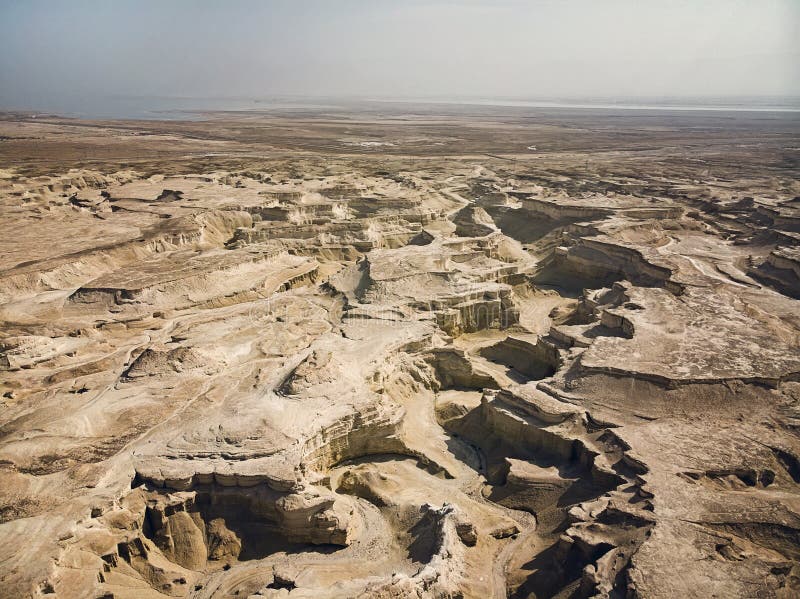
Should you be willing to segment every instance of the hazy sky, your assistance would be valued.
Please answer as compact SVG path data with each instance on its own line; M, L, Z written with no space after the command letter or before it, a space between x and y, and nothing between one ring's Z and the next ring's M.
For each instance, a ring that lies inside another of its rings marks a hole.
M569 96L800 95L800 0L395 0L228 0L224 1L182 0L0 0L0 105L23 107L49 99L121 94L177 96L264 96L274 94L383 96L447 95L565 97Z

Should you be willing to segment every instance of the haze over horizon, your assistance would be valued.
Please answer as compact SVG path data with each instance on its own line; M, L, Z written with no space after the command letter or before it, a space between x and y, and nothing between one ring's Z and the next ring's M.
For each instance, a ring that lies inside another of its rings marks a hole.
M59 110L96 99L117 96L200 97L331 96L390 97L581 97L800 96L800 43L800 3L791 0L678 2L615 0L599 3L586 0L548 1L413 0L406 2L344 0L340 2L308 1L157 2L31 1L0 0L0 107Z

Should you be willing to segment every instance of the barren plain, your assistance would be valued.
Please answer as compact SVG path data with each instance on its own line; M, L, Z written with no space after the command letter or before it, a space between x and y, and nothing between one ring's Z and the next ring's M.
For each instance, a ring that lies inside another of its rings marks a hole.
M618 111L391 105L317 111L215 113L187 121L95 121L6 113L0 124L0 597L134 598L289 597L543 598L548 597L798 597L800 584L800 118L795 113Z

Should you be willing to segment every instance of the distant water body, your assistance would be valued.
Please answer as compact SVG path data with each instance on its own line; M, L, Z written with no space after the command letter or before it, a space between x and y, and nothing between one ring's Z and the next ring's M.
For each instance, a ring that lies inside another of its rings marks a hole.
M425 103L438 104L452 104L472 106L484 106L546 108L594 109L605 110L644 110L667 111L713 111L756 112L800 112L800 98L748 98L744 99L724 98L707 98L702 99L686 98L652 99L645 100L637 99L624 99L616 101L605 99L556 100L489 99L442 99L426 100ZM380 101L420 103L420 100L376 100Z
M27 106L5 105L0 97L0 110L29 112L44 115L56 115L72 118L108 120L194 120L203 118L210 113L220 112L302 111L322 110L336 108L315 100L236 98L187 98L144 96L110 96L108 97L41 99L34 100Z
M31 106L5 106L0 96L0 110L14 110L86 119L191 120L205 118L209 113L222 112L289 112L352 111L362 106L374 110L391 105L408 107L412 105L431 107L446 105L450 107L494 107L548 109L605 110L765 112L800 113L800 97L773 98L769 97L745 98L678 98L624 99L593 98L569 99L469 98L310 98L288 97L250 98L187 98L140 96L108 96L110 97L41 99L30 102Z

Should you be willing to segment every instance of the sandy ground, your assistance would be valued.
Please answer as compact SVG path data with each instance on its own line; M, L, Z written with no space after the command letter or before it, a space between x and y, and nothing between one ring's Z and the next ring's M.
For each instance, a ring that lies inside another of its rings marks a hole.
M800 302L799 118L791 114L699 113L373 105L316 112L213 113L200 120L95 122L19 114L0 114L0 596L7 597L791 597L800 592Z

